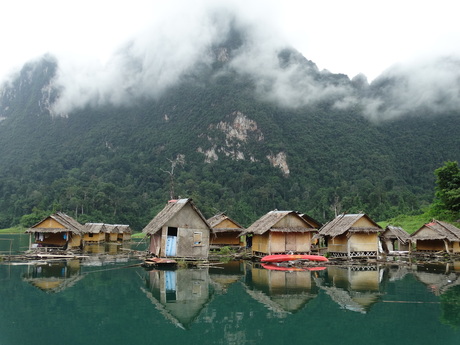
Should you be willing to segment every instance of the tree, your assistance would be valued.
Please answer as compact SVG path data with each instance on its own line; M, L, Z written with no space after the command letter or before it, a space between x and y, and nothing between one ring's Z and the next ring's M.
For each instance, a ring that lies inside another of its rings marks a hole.
M441 167L435 170L435 174L437 178L436 183L436 191L435 208L439 211L446 211L454 215L460 212L460 169L457 161L448 161Z

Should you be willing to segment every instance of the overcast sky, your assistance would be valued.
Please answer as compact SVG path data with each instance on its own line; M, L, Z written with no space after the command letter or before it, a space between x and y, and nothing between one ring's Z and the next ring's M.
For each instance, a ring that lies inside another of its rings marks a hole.
M324 0L320 1L298 0L115 0L75 0L7 0L0 3L0 43L1 47L0 66L0 79L4 79L8 73L25 62L46 53L57 55L59 59L67 57L83 62L94 61L105 64L116 49L129 39L143 34L156 23L170 20L175 23L186 22L192 31L196 27L188 17L192 17L210 4L223 3L234 8L249 21L266 27L279 33L281 37L300 51L304 56L317 64L320 69L327 69L332 72L347 74L350 78L359 73L365 74L370 81L392 65L401 62L407 63L438 55L460 55L460 26L458 22L460 3L454 0L419 1L405 0L347 0ZM174 25L164 27L173 35Z

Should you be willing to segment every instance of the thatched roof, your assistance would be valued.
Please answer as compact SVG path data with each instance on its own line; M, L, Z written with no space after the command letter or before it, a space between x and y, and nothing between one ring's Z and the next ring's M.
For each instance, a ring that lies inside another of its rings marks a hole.
M252 233L258 235L264 234L266 231L285 232L305 232L316 231L317 229L313 228L298 212L292 211L279 211L275 210L269 212L260 218L255 222L248 228L247 227L246 233ZM293 215L301 220L305 225L305 227L274 227L281 219L289 215Z
M384 229L386 230L382 233L381 237L389 239L397 239L400 243L405 244L407 244L410 238L410 236L403 228L395 226L389 225Z
M319 236L326 236L335 237L343 234L348 231L349 232L378 232L382 230L382 228L365 214L342 214L323 226L319 231ZM371 227L355 227L354 225L363 217L367 219L372 225Z
M300 214L300 216L306 220L311 226L318 229L322 227L323 225L323 224L311 217L306 214Z
M131 234L132 232L132 230L129 225L123 224L115 224L116 227L119 234L120 233Z
M207 221L215 233L222 232L235 232L239 233L245 230L242 226L235 221L229 217L224 213L220 213L208 219ZM225 227L227 228L217 227L218 225L227 220L231 222L231 223L235 224L235 227Z
M192 201L192 199L188 198L189 199L170 200L167 204L149 223L143 230L142 232L149 235L152 235L159 231L166 223L174 217L177 213L181 211L183 207L189 204L199 216L207 226L211 229L207 221L201 213L196 207Z
M61 212L57 212L45 218L30 228L26 230L26 233L34 233L38 232L43 233L50 233L71 232L80 235L83 233L83 226L74 219L66 214ZM63 228L56 228L38 227L41 223L47 220L49 218L54 220L63 226Z
M132 233L132 229L128 225L116 224L94 223L86 223L83 228L85 233Z
M84 233L100 233L105 232L104 223L86 223L83 228L84 229Z
M447 240L451 242L460 242L460 229L448 223L436 220L433 220L432 222L425 224L410 236L413 240ZM426 231L427 229L432 231L428 232Z

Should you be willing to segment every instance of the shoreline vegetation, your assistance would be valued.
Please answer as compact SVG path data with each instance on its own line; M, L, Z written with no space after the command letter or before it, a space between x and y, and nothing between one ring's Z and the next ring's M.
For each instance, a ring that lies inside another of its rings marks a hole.
M399 226L403 228L407 233L411 234L417 230L426 223L430 221L432 217L427 213L416 215L400 215L396 217L390 219L376 222L384 229L387 225ZM27 228L19 225L8 228L0 229L0 234L20 234L25 232ZM138 238L143 238L144 234L141 232L134 232L131 237ZM448 220L439 219L444 221L449 222Z

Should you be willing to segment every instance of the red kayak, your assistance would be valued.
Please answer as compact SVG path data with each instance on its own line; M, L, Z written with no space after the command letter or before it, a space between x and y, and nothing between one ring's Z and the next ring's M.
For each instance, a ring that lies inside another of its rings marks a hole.
M300 271L321 271L326 269L326 267L289 267L279 266L272 264L261 264L262 267L269 270L284 271L289 271L293 272Z
M297 267L288 267L278 266L270 264L261 264L263 268L271 270L282 271L292 271L290 272L297 271L305 271L305 269Z
M329 261L326 257L318 255L303 255L285 254L282 254L278 255L270 255L266 256L261 259L261 262L271 262L275 263L289 261L303 260L321 262L325 262Z

